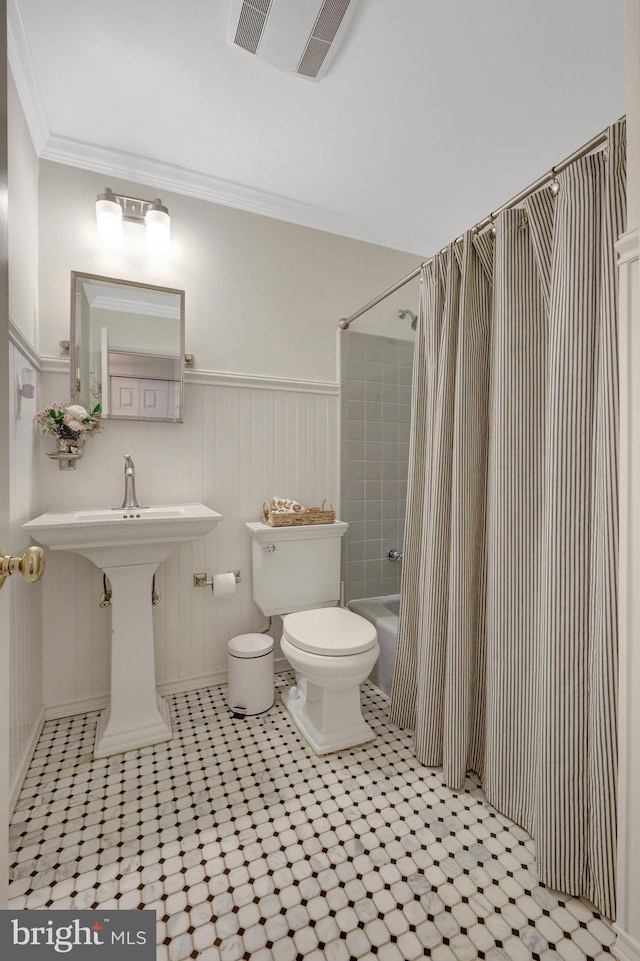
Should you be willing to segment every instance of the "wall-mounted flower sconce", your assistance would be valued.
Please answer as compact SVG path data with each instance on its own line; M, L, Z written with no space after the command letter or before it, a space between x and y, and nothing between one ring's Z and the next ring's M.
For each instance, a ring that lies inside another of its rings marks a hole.
M96 208L97 234L100 240L110 243L122 241L124 220L145 225L148 252L156 256L166 256L170 248L170 216L167 207L163 205L159 197L152 201L115 194L108 186L104 192L97 195Z
M59 470L76 470L76 460L82 457L85 440L92 434L102 429L100 404L97 405L89 412L79 404L51 404L33 416L43 435L52 435L56 441L56 451L48 452L47 456L58 461Z

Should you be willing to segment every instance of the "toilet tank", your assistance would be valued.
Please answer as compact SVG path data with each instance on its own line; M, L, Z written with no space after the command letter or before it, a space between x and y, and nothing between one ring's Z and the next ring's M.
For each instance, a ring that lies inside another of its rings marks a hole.
M340 578L341 538L349 527L346 522L337 521L331 524L273 528L260 522L249 522L246 526L252 539L252 589L254 601L265 615L283 614L337 604L340 598Z

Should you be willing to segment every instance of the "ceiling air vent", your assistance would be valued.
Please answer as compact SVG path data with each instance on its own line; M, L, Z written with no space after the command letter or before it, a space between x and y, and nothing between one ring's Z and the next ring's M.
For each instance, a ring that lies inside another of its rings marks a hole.
M320 79L335 54L358 0L231 0L228 34L228 42L282 69L310 79Z

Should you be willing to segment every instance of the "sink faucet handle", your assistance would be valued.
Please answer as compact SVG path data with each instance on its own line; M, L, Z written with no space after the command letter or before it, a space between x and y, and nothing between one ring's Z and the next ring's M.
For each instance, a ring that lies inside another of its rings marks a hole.
M125 471L130 469L134 471L134 464L130 454L124 454L123 456L125 463Z

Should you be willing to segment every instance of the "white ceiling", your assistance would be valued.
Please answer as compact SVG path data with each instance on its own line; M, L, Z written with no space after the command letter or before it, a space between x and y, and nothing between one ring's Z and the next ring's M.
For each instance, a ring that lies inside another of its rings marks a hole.
M100 171L161 189L169 189L427 256L520 190L624 113L624 0L360 0L346 36L325 76L317 83L281 71L227 44L228 0L9 0L9 57L39 156Z

